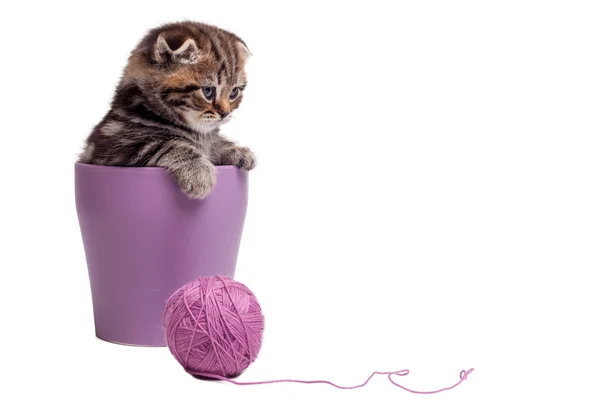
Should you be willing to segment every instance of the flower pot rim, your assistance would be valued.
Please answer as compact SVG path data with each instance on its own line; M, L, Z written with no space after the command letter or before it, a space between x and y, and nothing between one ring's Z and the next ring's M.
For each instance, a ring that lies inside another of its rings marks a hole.
M90 164L76 162L75 165L77 168L81 168L103 170L107 170L122 171L126 170L139 171L166 171L166 169L162 167L140 167L118 166L109 166ZM214 166L218 170L222 170L239 169L238 167L231 165L224 165L222 166Z

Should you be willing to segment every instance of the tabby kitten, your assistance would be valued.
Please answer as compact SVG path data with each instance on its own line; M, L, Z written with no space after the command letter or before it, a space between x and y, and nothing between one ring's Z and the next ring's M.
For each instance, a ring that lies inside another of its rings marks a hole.
M88 137L79 162L99 165L140 167L144 166L163 167L175 178L184 193L193 198L202 199L208 195L215 183L216 175L215 165L234 165L245 170L251 170L256 164L254 155L248 148L239 147L219 134L219 127L230 120L232 112L239 107L246 84L244 65L250 53L242 40L232 33L213 26L193 22L170 23L151 30L132 52L113 99L110 110Z

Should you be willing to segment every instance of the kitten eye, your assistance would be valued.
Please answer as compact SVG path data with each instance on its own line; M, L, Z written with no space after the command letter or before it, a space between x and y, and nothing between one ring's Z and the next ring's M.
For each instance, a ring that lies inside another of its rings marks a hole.
M203 94L207 100L212 100L215 95L215 88L211 86L206 86L202 87Z
M237 86L236 88L233 88L229 96L230 100L233 100L238 97L240 90Z

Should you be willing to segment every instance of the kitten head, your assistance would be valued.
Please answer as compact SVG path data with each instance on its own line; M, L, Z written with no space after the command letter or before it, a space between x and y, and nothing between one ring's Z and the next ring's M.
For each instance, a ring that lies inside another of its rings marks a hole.
M200 133L211 133L231 118L231 113L240 106L246 82L244 67L250 53L243 41L234 34L213 26L191 22L185 22L165 25L150 31L133 52L124 75L123 84L134 83L142 89L148 107L168 118L174 119Z

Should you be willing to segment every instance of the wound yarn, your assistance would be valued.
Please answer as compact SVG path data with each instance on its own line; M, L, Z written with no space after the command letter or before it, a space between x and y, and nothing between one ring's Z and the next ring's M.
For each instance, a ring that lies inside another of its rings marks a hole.
M385 375L392 384L408 392L419 394L434 394L455 388L465 380L474 369L462 370L458 381L452 385L441 389L426 391L413 390L399 384L394 378L409 375L409 369L387 372L373 372L363 383L350 386L342 386L327 380L311 380L283 379L249 382L241 382L231 379L242 373L256 358L261 347L264 328L264 317L256 297L246 286L228 277L214 276L201 277L179 289L168 299L163 321L168 347L177 360L190 375L220 380L241 386L283 383L325 384L341 389L356 389L366 386L372 378L378 375Z
M168 300L163 319L167 345L172 354L188 373L198 376L227 378L237 376L255 360L261 347L264 327L264 317L256 297L246 286L228 277L214 276L212 277L201 277L185 285L172 294Z

